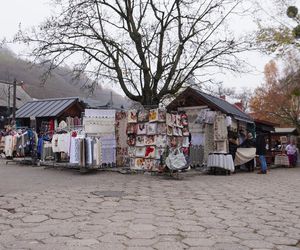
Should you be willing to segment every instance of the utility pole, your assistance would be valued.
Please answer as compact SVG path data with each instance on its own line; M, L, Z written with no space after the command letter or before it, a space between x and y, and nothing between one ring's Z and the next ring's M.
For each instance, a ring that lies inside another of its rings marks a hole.
M111 90L111 97L110 104L112 108L113 106L113 94Z
M8 84L8 98L7 102L8 100L7 107L7 117L11 114L10 99L11 92L10 94L11 90L11 86L12 85Z
M14 79L13 86L13 108L12 113L13 111L12 118L12 124L15 125L16 121L16 95L17 81L18 80Z

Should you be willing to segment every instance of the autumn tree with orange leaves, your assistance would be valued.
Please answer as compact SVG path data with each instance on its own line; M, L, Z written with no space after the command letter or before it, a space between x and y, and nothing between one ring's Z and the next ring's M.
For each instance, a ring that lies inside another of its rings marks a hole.
M256 88L253 96L250 101L250 107L256 118L280 124L284 126L289 126L296 127L299 133L300 131L300 60L292 56L291 55L287 61L288 63L285 67L281 75L275 61L270 61L265 67L264 73L265 75L265 82L260 87Z

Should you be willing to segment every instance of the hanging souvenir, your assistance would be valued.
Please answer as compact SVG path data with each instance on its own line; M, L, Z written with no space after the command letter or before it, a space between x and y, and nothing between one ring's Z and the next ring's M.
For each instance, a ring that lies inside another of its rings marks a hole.
M172 126L173 125L172 120L172 114L168 113L166 115L166 123L168 126Z
M185 136L189 136L189 132L188 127L183 127L182 130L182 135Z
M127 144L130 146L135 146L136 140L136 136L134 134L130 134L129 136L128 134L127 140Z
M147 127L145 123L141 123L137 124L137 134L139 135L143 135L147 133L147 128L146 130Z
M116 111L115 117L116 115L116 119L117 121L125 119L127 115L127 113L123 111L118 111L117 113Z
M155 160L153 161L154 163L154 167L153 165L152 171L159 171L161 169L162 165L160 160Z
M177 127L173 127L173 135L176 136L182 136L182 132L181 128Z
M166 150L166 148L164 147L156 147L155 158L155 159L160 160L163 156Z
M127 115L128 119L128 123L137 123L137 111L135 110L129 110L128 113L128 117Z
M145 138L144 140L145 136L141 135L138 135L136 138L136 146L145 146Z
M155 145L156 143L156 136L154 135L149 135L144 137L146 138L144 139L145 141L145 145Z
M169 147L173 148L177 147L177 137L171 136L173 137L168 137L167 139L167 143Z
M181 122L183 126L188 126L188 117L186 113L182 113L181 116Z
M177 115L175 114L171 114L172 118L171 117L172 121L172 127L176 127L177 125Z
M136 168L135 167L135 158L130 158L129 161L129 167L132 169Z
M135 147L128 147L128 156L131 157L135 157Z
M147 146L145 152L145 158L154 158L155 156L155 147L153 146Z
M165 122L166 120L166 110L162 108L159 108L158 111L158 121L161 122Z
M151 109L149 112L149 122L154 122L158 121L158 109Z
M183 127L181 117L181 115L176 115L176 125L177 127L182 128Z
M167 145L167 136L165 135L157 135L156 138L156 143L155 145L159 147L166 147Z
M136 147L135 153L136 157L145 157L146 149L145 147Z
M145 110L142 110L138 112L138 122L147 122L149 119L149 111Z
M140 169L141 170L145 168L145 159L141 158L135 158L135 163L134 168L136 169Z
M157 126L157 134L160 134L165 135L167 130L167 125L164 123L158 123Z
M145 159L145 169L149 170L147 171L152 171L154 169L155 165L155 160L149 159Z
M147 135L155 135L157 132L157 123L148 123L147 126Z
M127 125L127 131L126 129L127 133L128 134L136 134L137 132L137 124L129 123Z
M183 137L182 143L182 147L189 147L190 142L189 141L189 137Z
M179 136L181 137L177 137L176 139L177 143L177 147L182 147L183 143L183 137Z
M172 136L173 134L173 127L168 125L167 128L167 134L168 136Z

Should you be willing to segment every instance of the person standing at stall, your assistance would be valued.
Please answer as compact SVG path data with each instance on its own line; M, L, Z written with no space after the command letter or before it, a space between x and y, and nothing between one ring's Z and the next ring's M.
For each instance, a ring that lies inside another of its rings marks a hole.
M286 146L285 150L286 150L289 161L289 163L291 167L295 167L297 162L297 148L295 144L295 141L292 139L291 139L289 144Z
M265 156L266 152L266 142L263 134L258 134L258 135L256 139L256 153L259 157L259 158L261 169L258 173L259 174L267 174L267 165Z
M255 145L255 141L253 137L252 133L248 132L247 136L243 143L237 147L246 148L253 148L257 147ZM254 170L254 165L255 165L254 163L255 155L254 158L249 161L245 163L245 165L249 172L253 172Z

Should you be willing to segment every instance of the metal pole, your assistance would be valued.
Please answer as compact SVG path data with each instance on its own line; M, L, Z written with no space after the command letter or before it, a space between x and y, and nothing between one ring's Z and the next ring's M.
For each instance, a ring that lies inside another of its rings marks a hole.
M112 108L113 104L113 94L111 90L111 96L110 105Z
M11 93L10 94L11 90L11 86L12 85L8 84L8 96L7 111L7 116L8 118L11 113L10 97Z
M16 122L16 93L17 81L18 80L14 79L13 86L13 109L12 113L13 111L12 117L12 121L14 125Z

